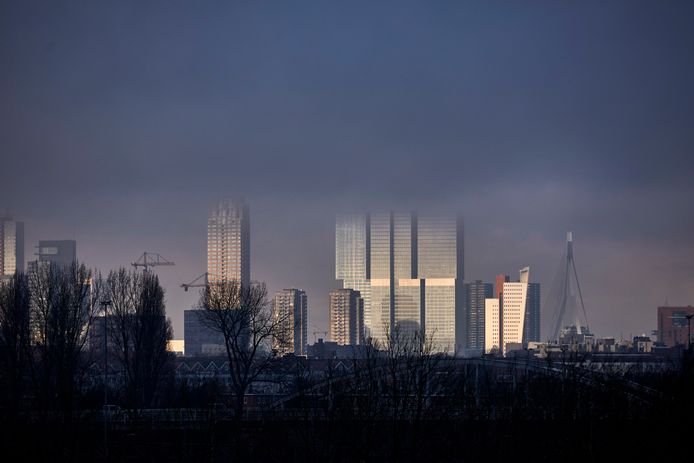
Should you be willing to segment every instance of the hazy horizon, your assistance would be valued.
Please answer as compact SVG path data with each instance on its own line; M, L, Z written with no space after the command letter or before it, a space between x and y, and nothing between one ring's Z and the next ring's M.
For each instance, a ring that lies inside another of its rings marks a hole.
M584 2L573 4L542 1L521 5L516 2L417 4L260 4L122 3L77 2L62 5L30 2L0 3L0 209L25 222L26 257L30 260L39 239L76 239L79 260L104 272L133 262L145 251L158 252L177 265L156 270L165 289L176 338L182 338L183 310L195 303L198 294L178 287L206 271L206 220L219 200L244 196L251 208L251 275L274 291L295 286L307 290L310 331L327 331L328 290L338 286L334 278L334 218L340 211L413 210L461 214L465 221L465 279L491 282L498 272L517 277L520 267L531 266L531 280L542 283L543 302L564 251L565 232L573 230L576 261L592 330L598 335L637 335L656 328L656 306L694 304L694 68L693 3L683 2ZM543 308L543 337L552 315Z

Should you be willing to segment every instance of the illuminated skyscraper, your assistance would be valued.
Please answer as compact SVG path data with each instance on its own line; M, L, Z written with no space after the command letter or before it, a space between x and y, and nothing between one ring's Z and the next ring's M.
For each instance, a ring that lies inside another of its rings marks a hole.
M424 324L427 335L431 337L438 348L451 353L462 351L464 338L464 307L462 293L462 284L464 276L463 233L462 218L453 216L423 216L417 217L417 277L423 280L424 287Z
M371 319L371 287L369 279L370 263L370 228L368 215L344 215L336 217L336 246L335 250L336 268L336 279L342 281L342 288L357 290L364 302L364 319Z
M13 276L17 272L24 272L24 223L16 221L9 217L0 217L0 278Z
M242 200L222 201L208 220L207 260L208 278L210 282L236 280L246 287L250 285L250 217L248 205Z
M356 345L363 343L364 331L364 323L363 319L364 307L364 302L359 292L351 289L338 289L330 291L330 305L329 338L331 341L341 345Z
M342 280L343 288L350 288L347 277L349 269L358 268L363 279L358 282L370 290L369 299L365 298L364 319L366 335L384 342L388 333L398 327L401 333L424 332L433 340L438 351L456 352L462 349L463 329L462 290L463 268L463 246L462 221L455 217L421 217L413 213L391 212L349 217L338 217L336 224L336 276ZM348 267L353 261L340 256L357 256L357 266ZM347 234L346 230L359 230L358 239L346 239L345 236L355 236L355 231Z
M502 286L496 289L499 298L489 298L485 300L485 351L490 352L494 350L506 354L509 344L524 346L530 341L539 340L540 296L540 287L538 283L529 283L529 266L520 270L520 279L516 283L497 277Z
M392 276L393 268L391 213L378 213L370 216L370 268L371 306L369 310L365 309L365 325L368 336L383 342L392 325L392 317L391 310L394 305L393 281Z
M274 347L282 354L291 353L298 355L306 355L307 341L307 295L302 289L284 289L276 292L273 301L273 317L280 318L285 322L284 330L288 335L286 340L281 344L276 343Z

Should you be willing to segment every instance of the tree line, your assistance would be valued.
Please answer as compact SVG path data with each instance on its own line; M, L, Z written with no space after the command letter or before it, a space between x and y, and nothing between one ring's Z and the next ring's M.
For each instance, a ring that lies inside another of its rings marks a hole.
M164 292L155 274L130 271L122 268L111 272L104 278L99 272L77 263L67 266L41 263L29 273L18 273L0 284L0 409L5 415L14 416L23 411L58 414L69 420L73 411L88 406L107 384L96 378L91 368L103 359L105 369L109 360L121 373L112 398L132 408L152 406L167 374L171 372L172 360L167 350L167 342L173 337L170 322L166 317ZM99 356L94 344L95 334L100 328L108 340L108 356Z

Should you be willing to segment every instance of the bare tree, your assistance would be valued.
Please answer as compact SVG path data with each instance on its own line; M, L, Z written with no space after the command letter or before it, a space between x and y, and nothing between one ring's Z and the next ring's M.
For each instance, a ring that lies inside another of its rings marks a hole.
M269 369L273 360L277 355L277 351L272 349L272 345L287 345L288 335L286 315L273 314L267 297L267 290L264 284L243 285L237 280L213 282L201 291L200 307L203 312L202 321L209 328L220 333L224 340L225 351L227 356L230 380L234 395L233 407L237 420L242 417L245 396L250 386L258 377Z
M88 333L100 299L101 285L101 277L83 265L75 263L69 266L60 267L52 264L39 265L37 269L29 274L30 308L31 353L28 358L37 392L44 406L51 408L58 408L65 412L72 410L77 376L81 372L83 348L88 338Z
M171 323L166 319L164 292L156 275L131 271L122 268L118 270L110 272L106 282L105 298L111 302L106 324L114 355L121 368L125 381L124 399L127 406L135 410L153 405L168 365L170 355L167 351L167 343L172 337Z
M12 416L16 415L24 387L24 374L26 370L26 361L27 345L29 337L29 293L27 277L23 274L15 274L9 281L0 281L0 381L2 397L1 401L6 403L6 407Z
M445 356L445 352L437 353L434 339L435 333L426 334L419 329L408 329L397 323L392 330L386 329L385 356L386 360L385 371L391 403L391 410L392 418L396 420L406 418L415 421L420 420L425 410L427 392L433 380L434 374Z

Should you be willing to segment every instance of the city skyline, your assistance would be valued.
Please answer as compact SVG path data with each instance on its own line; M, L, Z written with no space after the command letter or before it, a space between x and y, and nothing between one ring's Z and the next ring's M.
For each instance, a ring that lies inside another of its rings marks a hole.
M307 332L328 332L330 323L330 291L340 288L340 280L335 278L333 286L330 286L326 294L318 294L319 300L323 295L327 300L323 307L320 303L313 305L313 309L308 310L308 321ZM176 311L175 306L167 305L167 316L172 319L176 339L183 339L184 335L183 324L183 311L197 307L199 296L199 292L197 287L193 287L191 291L186 291L187 295L178 295L181 290L176 283L177 288L174 288L174 298L180 297L185 298L191 301L191 305L182 308L180 312ZM546 341L551 335L549 325L556 313L552 313L552 308L543 306L547 301L545 294L543 294L540 299L542 308L540 315L541 320L540 322L542 335L540 341ZM212 215L208 215L207 228L207 236L209 240L210 218L215 216L219 209L222 205L241 204L247 214L250 209L249 204L246 200L228 199L215 202L216 207L207 209L213 211ZM654 320L654 327L640 331L630 332L627 334L621 329L618 335L615 331L610 331L598 325L598 333L608 336L622 336L627 337L641 333L646 335L655 329L658 321ZM360 217L369 217L370 214L338 214L333 216L333 236L336 236L337 225L341 219ZM495 291L498 291L501 277L505 277L506 282L510 281L508 275L493 273L494 277L486 277L490 281L496 281L496 285L492 285ZM76 240L62 240L54 241L39 240L37 243L45 242L46 244L57 243L71 243L72 246L76 246ZM163 282L174 280L166 277L166 273L171 272L171 268L156 272ZM334 247L332 251L333 256L338 257L337 237L333 242ZM272 289L273 293L282 292L281 286L288 286L278 282L278 289ZM30 255L25 251L25 267L32 262L27 256ZM130 263L124 263L108 268L115 268L118 266L130 267ZM554 278L557 276L546 271L546 278ZM465 280L465 284L474 283L476 276L472 276L473 280ZM259 277L259 279L254 276L253 281L260 281L267 282ZM396 214L410 216L410 213L405 213L400 212ZM463 292L464 288L460 287L462 298L464 298ZM333 260L333 268L336 269L335 260ZM598 312L596 319L600 320L600 315ZM548 285L549 280L545 280L544 284ZM205 252L206 262L209 256ZM105 268L96 268L102 272ZM532 285L538 285L541 283L529 283ZM26 242L25 247L29 246L30 242ZM361 224L369 223L368 219ZM168 284L164 283L165 290ZM80 263L88 263L80 260ZM166 301L170 303L168 297ZM417 217L416 213L413 217ZM41 246L33 246L38 248Z
M548 289L564 254L564 233L572 229L586 307L595 335L647 334L657 326L653 308L663 304L685 306L694 300L694 208L692 116L694 70L691 2L654 3L634 1L586 6L538 2L526 7L459 4L350 7L322 5L265 9L259 5L227 5L207 10L188 5L168 5L165 12L128 2L78 8L5 1L0 7L0 100L0 210L25 223L26 250L45 238L77 240L80 260L103 271L128 265L145 251L158 252L177 266L158 269L178 339L182 337L183 311L197 302L197 292L179 288L206 270L206 220L217 201L244 196L253 208L251 264L254 279L266 281L271 292L286 287L303 287L311 301L308 330L327 330L328 293L334 287L334 214L362 210L426 210L434 213L461 212L466 218L466 281L491 281L498 272L510 274L528 264L536 280Z

